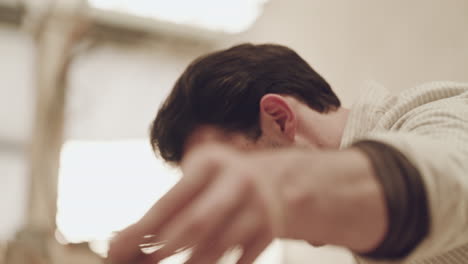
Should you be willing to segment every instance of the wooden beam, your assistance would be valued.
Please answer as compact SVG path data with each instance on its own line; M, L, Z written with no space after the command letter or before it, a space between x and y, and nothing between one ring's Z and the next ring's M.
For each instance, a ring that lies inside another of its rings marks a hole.
M58 173L61 149L64 139L63 135L65 120L64 116L66 102L68 69L74 55L73 48L81 38L86 31L87 25L82 18L81 12L82 8L78 7L82 0L76 0L77 6L67 12L61 9L55 13L53 9L44 20L36 35L37 48L36 63L37 76L35 114L31 143L30 160L30 172L31 180L29 206L27 224L28 228L35 230L48 231L53 236L56 226L55 221L56 213ZM66 1L69 5L74 1Z
M37 47L36 58L36 105L29 157L30 176L29 197L26 224L16 235L15 239L9 242L6 251L6 264L22 264L26 263L41 264L59 264L66 263L75 264L79 263L94 264L101 263L100 259L88 249L80 251L76 257L71 250L60 244L55 240L57 203L58 176L60 153L64 139L65 112L67 88L67 75L70 63L73 57L73 48L80 38L86 31L86 23L80 20L80 8L76 8L69 13L53 10L44 18L35 35ZM65 3L70 4L71 0Z
M65 101L66 86L64 81L67 74L69 57L69 29L63 25L68 23L59 23L47 16L36 34L37 41L36 62L36 95L34 124L32 133L29 157L29 200L27 212L26 225L16 234L16 238L9 243L6 259L8 263L16 264L23 263L30 263L45 264L50 263L49 245L53 239L56 226L55 220L56 214L58 173L60 152L63 140Z

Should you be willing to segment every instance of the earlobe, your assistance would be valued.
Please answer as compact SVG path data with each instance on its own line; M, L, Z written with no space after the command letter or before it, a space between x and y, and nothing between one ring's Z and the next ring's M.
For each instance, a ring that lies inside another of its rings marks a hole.
M281 95L273 94L266 94L262 99L260 103L260 110L262 114L268 116L279 128L280 132L290 140L294 140L296 125L296 119L295 114L293 110L287 101Z

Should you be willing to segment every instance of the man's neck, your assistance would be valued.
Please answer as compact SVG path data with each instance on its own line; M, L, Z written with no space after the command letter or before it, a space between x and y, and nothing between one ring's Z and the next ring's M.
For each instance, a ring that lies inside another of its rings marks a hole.
M326 115L329 116L330 120L330 126L326 128L325 135L330 135L330 144L328 147L332 148L337 149L340 147L344 132L348 119L350 111L350 109L349 109L341 107L336 111L328 114Z
M332 112L324 113L322 114L310 109L302 111L302 116L300 122L301 124L298 132L300 133L301 137L312 144L324 149L339 149L347 122L350 110L342 107Z

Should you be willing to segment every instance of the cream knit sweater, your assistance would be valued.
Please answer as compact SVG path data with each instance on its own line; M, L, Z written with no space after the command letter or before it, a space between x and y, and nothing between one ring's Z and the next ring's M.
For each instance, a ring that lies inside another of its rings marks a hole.
M360 140L368 139L383 142L396 148L407 157L422 175L428 197L431 225L429 234L413 252L405 260L395 261L377 261L369 259L358 258L358 263L398 263L421 264L468 264L468 84L448 82L437 82L423 85L406 91L398 95L392 95L382 87L376 84L368 84L362 92L362 97L356 102L351 111L341 144L341 148L345 148Z

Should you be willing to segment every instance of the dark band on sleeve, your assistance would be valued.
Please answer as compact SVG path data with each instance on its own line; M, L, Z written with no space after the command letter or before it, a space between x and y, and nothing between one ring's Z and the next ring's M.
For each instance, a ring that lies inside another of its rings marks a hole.
M428 200L422 177L418 170L400 151L393 147L380 142L367 140L358 142L353 145L365 153L370 160L376 175L383 187L388 209L389 221L389 227L384 241L373 251L363 255L363 256L376 259L399 259L409 255L416 246L429 234L430 224Z

